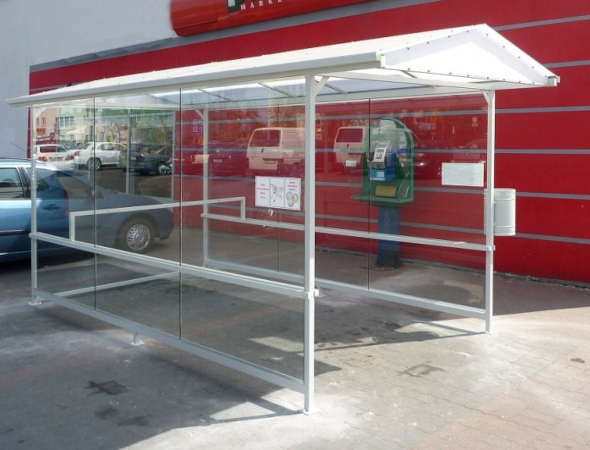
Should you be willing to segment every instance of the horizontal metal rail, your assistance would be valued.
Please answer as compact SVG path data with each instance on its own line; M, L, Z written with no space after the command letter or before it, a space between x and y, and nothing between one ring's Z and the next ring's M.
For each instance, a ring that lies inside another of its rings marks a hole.
M122 250L76 241L43 233L30 233L31 237L42 241L83 251L123 260L161 269L166 271L180 273L237 285L296 298L306 299L306 295L302 286L269 280L264 280L249 276L193 265L145 255L132 253Z
M201 216L208 219L246 224L265 227L270 227L300 231L304 231L304 224L299 224L246 218L246 201L245 197L224 198L184 202L178 202L155 205L148 205L81 211L70 213L70 240L75 241L75 222L78 217L103 214L109 214L125 212L146 211L157 209L196 206L225 203L240 202L240 217L206 213ZM397 234L379 233L329 227L316 227L316 233L376 240L390 241L432 246L443 247L485 252L492 250L489 246L482 244L469 243L464 241L455 241L439 239L415 237Z
M316 278L316 284L318 288L328 289L347 292L363 297L363 296L419 308L427 309L445 313L453 314L464 317L483 319L485 318L485 310L480 308L406 294L367 287L321 278ZM262 268L256 268L238 263L228 262L211 259L207 261L207 265L221 270L231 270L239 272L251 274L254 276L279 279L292 283L299 283L303 281L303 276L298 274L279 272Z
M130 212L149 211L159 209L168 209L180 207L199 206L204 205L226 203L240 202L240 217L243 221L246 217L246 198L242 196L240 197L234 197L203 200L182 202L164 203L160 204L142 205L126 207L100 209L70 212L69 217L69 236L70 240L75 241L75 222L78 217L111 214L126 212Z
M397 234L379 233L344 229L327 227L316 227L316 233L354 237L368 239L400 242L441 247L444 247L486 252L492 249L484 244L478 244L461 241L455 241L439 239L415 237ZM214 214L203 214L204 218L230 222L237 222L266 227L304 231L304 226L301 224L254 219L247 219L229 216Z

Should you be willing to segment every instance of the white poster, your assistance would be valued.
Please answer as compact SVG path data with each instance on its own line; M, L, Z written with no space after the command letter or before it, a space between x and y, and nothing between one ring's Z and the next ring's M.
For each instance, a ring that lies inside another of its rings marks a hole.
M270 207L270 178L266 177L256 177L255 188L255 206Z
M442 163L442 185L448 185L465 186L484 187L484 163Z
M284 209L301 210L301 179L297 178L267 177L256 176L255 181L255 204L259 207L267 207Z

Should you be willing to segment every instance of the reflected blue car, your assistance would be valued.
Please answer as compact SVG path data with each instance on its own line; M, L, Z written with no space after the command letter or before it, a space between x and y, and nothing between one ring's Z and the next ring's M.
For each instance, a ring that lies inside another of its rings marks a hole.
M37 230L51 235L68 238L70 235L69 224L71 213L127 207L140 207L138 211L131 211L84 215L76 219L75 233L76 240L111 247L115 247L134 253L144 253L150 249L156 239L162 240L168 238L174 228L172 212L167 208L149 208L162 203L150 197L126 194L106 189L70 172L59 170L52 166L37 162L36 169L37 197L36 201L37 215ZM29 235L31 228L31 186L32 170L31 161L24 159L2 158L0 162L0 245L0 261L7 261L31 258L31 242ZM42 256L54 253L63 252L65 248L39 241L38 254Z

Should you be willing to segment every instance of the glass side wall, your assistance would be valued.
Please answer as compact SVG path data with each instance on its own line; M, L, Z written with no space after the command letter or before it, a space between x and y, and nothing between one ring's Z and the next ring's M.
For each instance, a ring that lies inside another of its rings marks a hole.
M371 232L480 244L484 244L483 213L487 151L487 104L482 95L404 100L385 100L319 105L317 109L318 153L316 196L316 226L356 231ZM317 277L367 288L376 289L478 307L484 307L484 285L471 271L485 271L485 253L442 247L376 240L319 232L317 236ZM411 182L414 189L409 193L402 190L404 173L386 160L378 161L377 148L389 138L384 127L394 122L403 125L413 141L413 156L411 160Z
M268 106L217 111L202 97L178 91L103 98L35 109L35 114L53 124L48 141L68 148L63 162L47 158L48 166L37 166L37 180L47 180L48 189L39 188L40 212L39 230L91 246L86 252L63 249L65 255L41 261L38 271L38 288L67 298L101 312L147 326L164 333L297 378L303 378L303 299L235 285L190 274L190 270L207 267L264 278L287 277L293 284L302 285L303 263L303 109L277 107L269 96ZM247 151L250 137L256 129L273 136L280 129L281 149L292 153L292 170L285 172L282 161L269 164L265 155L260 170L251 170ZM268 191L263 204L256 196L256 186L264 186ZM60 206L57 212L46 206L49 199ZM115 249L116 255L93 254L97 245L97 253ZM51 226L47 228L45 215L51 213ZM164 263L176 265L171 269L163 269ZM181 274L180 263L190 269ZM217 95L233 95L225 90Z
M94 214L97 201L101 203L105 200L102 189L96 190L94 175L77 171L74 160L79 153L86 150L94 137L95 124L94 99L90 99L61 105L42 105L31 109L32 121L34 125L34 135L31 156L36 162L35 176L36 182L36 227L39 232L66 239L73 239L94 245L97 239ZM91 252L76 251L38 240L39 257L37 277L37 288L56 294L61 294L89 307L96 308L95 288L97 280L95 255ZM80 292L84 295L67 295L74 292ZM70 228L70 220L74 224ZM30 171L32 180L34 174Z
M166 98L181 105L175 132L175 153L179 155L175 175L175 184L181 204L182 262L266 279L285 280L301 286L303 272L303 225L304 206L301 199L304 174L302 170L303 152L303 106L289 107L275 104L271 90L256 92L261 99L255 108L240 100L246 91L235 88L219 88L206 93L191 90L181 91L180 96ZM304 302L300 299L188 275L182 275L182 335L185 339L301 379L303 375L303 348ZM219 99L232 99L232 108L219 108ZM255 149L251 143L253 136L259 140Z
M218 244L211 243L209 259L260 269L262 275L266 271L284 276L303 276L303 224L304 220L303 187L305 182L304 165L304 109L300 106L271 106L263 108L245 108L211 112L209 116L209 140L205 144L207 156L208 195L211 200L244 197L248 220L258 222L254 225L218 220L209 220L209 227ZM209 205L209 213L219 216L240 217L240 203L234 202ZM245 239L255 245L242 245Z
M147 93L35 107L34 156L49 165L37 167L37 222L40 231L90 245L122 253L96 254L91 249L42 260L38 272L38 287L100 311L134 321L179 338L300 378L303 374L304 300L219 281L196 272L203 268L302 285L304 272L305 157L304 132L305 107L277 100L273 89L257 86L257 103L247 102L248 89L228 88ZM366 101L317 104L315 129L316 227L316 258L317 278L477 307L483 307L484 289L472 272L485 269L485 253L435 246L366 239L346 234L370 232L483 244L483 213L487 128L487 103L479 96L408 100ZM46 144L54 145L55 155L41 150Z
M96 186L104 189L113 196L109 206L121 211L105 214L98 208L96 214L97 233L103 226L101 221L115 221L111 231L117 236L114 240L101 245L135 255L144 255L174 262L179 262L180 237L175 222L175 215L178 209L172 206L172 149L174 126L177 107L159 104L158 100L149 95L140 95L97 98L95 102L95 125L93 151L87 161L85 155L77 164L78 170L93 174ZM142 324L177 337L180 337L179 308L179 274L147 264L143 264L116 257L101 256L97 260L97 279L107 279L111 273L117 273L121 281L111 284L97 283L96 306L98 310Z
M90 100L34 109L36 121L47 125L42 135L37 127L33 154L37 160L38 229L53 235L105 249L114 249L136 255L148 255L178 262L180 245L174 217L175 208L162 206L172 202L171 147L175 116L175 109L154 105L149 96L133 96ZM120 258L62 249L64 256L42 259L38 276L38 288L60 294L92 308L151 326L174 335L179 335L179 275L149 266L126 261L124 255ZM137 288L143 280L166 280L166 295L148 295ZM160 304L154 305L148 298L165 300L173 305L164 314ZM54 155L40 150L49 145L64 151ZM122 296L113 295L125 288L127 292ZM130 285L135 287L135 294L129 293Z

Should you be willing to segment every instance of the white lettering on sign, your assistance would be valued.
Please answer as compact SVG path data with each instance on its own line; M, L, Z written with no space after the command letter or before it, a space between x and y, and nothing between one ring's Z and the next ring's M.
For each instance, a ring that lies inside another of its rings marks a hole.
M258 0L249 2L249 4L241 3L239 7L240 10L245 11L249 8L249 9L264 8L262 7L273 6L277 4L283 3L283 0ZM236 10L235 6L231 9L228 2L228 10L232 10ZM232 2L235 4L235 0Z

